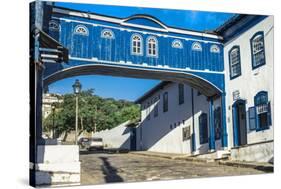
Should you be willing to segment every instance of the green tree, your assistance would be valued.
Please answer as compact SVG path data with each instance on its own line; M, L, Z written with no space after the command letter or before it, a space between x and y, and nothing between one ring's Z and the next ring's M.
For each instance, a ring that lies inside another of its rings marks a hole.
M88 89L90 90L82 91L79 95L79 116L78 127L80 131L87 131L89 132L94 131L98 131L112 128L128 120L136 121L140 119L140 107L134 103L124 100L116 100L112 98L107 98L105 99L93 94L95 93L93 89ZM75 94L66 94L62 96L63 103L57 104L55 114L51 113L47 118L43 120L44 131L49 131L52 127L52 119L55 115L55 129L58 134L61 134L65 132L68 133L72 130L75 130Z

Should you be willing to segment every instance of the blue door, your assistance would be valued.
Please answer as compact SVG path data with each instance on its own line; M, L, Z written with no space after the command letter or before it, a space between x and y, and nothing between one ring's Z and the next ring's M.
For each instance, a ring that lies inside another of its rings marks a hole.
M246 114L245 101L243 100L239 100L235 102L232 107L233 121L233 131L234 145L235 147L238 146L246 145L247 143L247 129L246 118Z

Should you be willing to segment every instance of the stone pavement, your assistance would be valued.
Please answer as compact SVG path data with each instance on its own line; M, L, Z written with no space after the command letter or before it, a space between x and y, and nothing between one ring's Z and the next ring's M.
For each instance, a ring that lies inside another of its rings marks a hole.
M208 159L193 157L184 154L164 153L155 152L145 151L135 151L129 153L134 154L141 155L151 157L158 157L176 160L183 160L188 161L203 162L207 163L211 162L215 162L219 164L224 165L239 167L251 168L264 171L265 172L273 172L274 170L274 165L270 163L252 162L233 161L229 160L222 160L218 159L218 161L213 159Z
M204 177L227 176L239 175L260 174L266 173L263 171L251 168L237 167L222 165L212 162L210 163L202 162L181 160L169 159L168 158L147 156L131 153L123 153L119 154L111 153L92 153L85 152L80 155L81 167L81 185L109 183L116 182L132 182L156 180L165 180L180 179Z

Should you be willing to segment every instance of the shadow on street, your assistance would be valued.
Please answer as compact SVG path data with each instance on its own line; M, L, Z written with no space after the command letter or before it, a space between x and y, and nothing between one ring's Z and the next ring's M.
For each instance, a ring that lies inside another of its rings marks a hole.
M101 167L102 171L105 176L105 178L104 178L106 182L106 183L115 182L121 182L125 181L117 174L117 169L111 165L109 161L107 159L109 158L103 157L98 157L103 161L103 165Z

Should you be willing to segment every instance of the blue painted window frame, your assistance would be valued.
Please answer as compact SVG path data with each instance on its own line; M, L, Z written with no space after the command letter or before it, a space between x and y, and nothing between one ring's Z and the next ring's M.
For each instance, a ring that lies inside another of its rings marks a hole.
M248 110L248 114L249 122L248 126L249 124L249 130L251 131L256 130L257 126L256 128L256 108L254 105L253 107L249 107Z
M251 56L252 66L252 70L253 70L262 66L266 64L265 46L264 36L264 32L262 31L258 31L260 32L256 32L252 37L250 40L251 50ZM264 60L261 64L257 65L253 65L255 64L254 55L254 54L253 50L254 52L253 42L256 37L258 36L261 35L262 37L263 46L263 50L260 52L262 52L264 56L264 57L263 61Z
M240 48L238 45L236 45L234 46L230 49L228 53L229 59L229 70L230 80L234 79L242 75L241 64ZM238 53L237 54L239 62L237 65L238 66L239 66L240 71L237 75L233 75L232 70L232 64L231 53L235 50L237 49Z
M179 105L184 104L184 99L185 101L184 96L184 84L180 83L178 85L178 101Z
M200 140L200 144L204 144L208 143L208 117L206 113L201 113L201 114L198 118L199 124L199 128Z
M271 105L269 101L268 100L268 92L266 91L260 91L255 95L254 100L256 112L256 131L260 131L264 130L269 129L269 126L272 125L271 118ZM261 126L260 119L262 119L258 116L262 114L266 114L266 125L262 127ZM258 114L260 108L265 108L266 106L267 110L268 111Z

